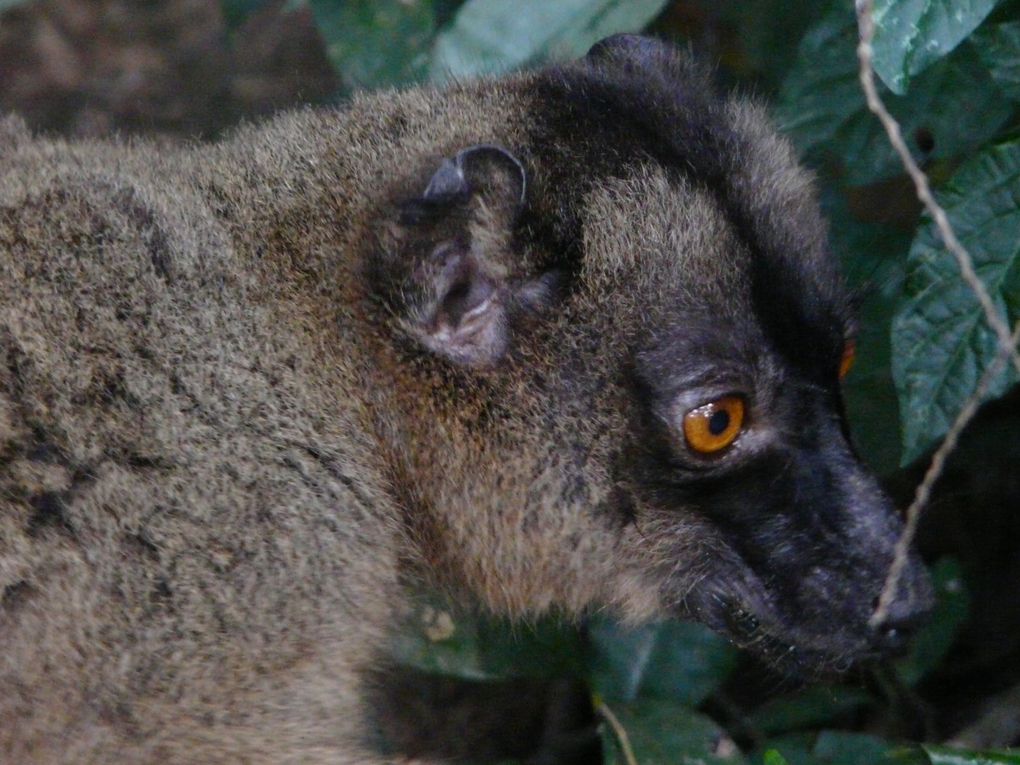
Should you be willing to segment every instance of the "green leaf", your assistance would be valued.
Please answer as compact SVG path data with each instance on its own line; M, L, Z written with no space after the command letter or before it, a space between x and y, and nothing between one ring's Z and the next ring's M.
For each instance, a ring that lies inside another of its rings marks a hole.
M765 765L770 765L767 758L769 751L782 752L783 761L791 765L816 765L817 761L813 758L812 751L815 742L816 734L812 733L793 733L771 738L763 745L767 750L754 752L749 756L752 762L761 762Z
M435 26L431 0L308 0L320 32L325 42L328 56L348 89L372 88L405 84L421 80L427 71L428 52Z
M662 9L667 0L534 0L507 2L503 0L470 0L458 11L451 28L441 33L435 42L430 70L431 79L438 82L507 71L550 58L560 59L573 58L583 54L597 41L610 34L641 31Z
M1020 765L1020 751L986 752L959 750L941 746L922 744L922 748L928 756L932 765Z
M972 38L984 64L989 69L993 80L1003 93L1013 100L1020 100L1020 22L1008 22L999 24L988 25L978 30Z
M924 751L918 746L913 745L906 747L899 747L891 749L885 756L890 765L931 765L928 757Z
M600 696L611 702L631 702L639 698L660 698L692 705L700 703L723 683L736 664L738 653L731 645L702 625L687 622L669 621L628 630L611 621L597 621L590 626L591 657L588 663L591 685Z
M708 718L680 704L661 700L645 700L627 704L610 705L610 710L625 731L636 760L641 765L713 765L745 763L737 748L721 728ZM610 725L602 723L603 749L607 765L626 765L616 733Z
M831 765L875 765L885 760L890 750L890 745L885 741L871 735L838 731L823 731L817 738L812 754L819 762Z
M428 598L419 603L413 615L396 636L389 651L397 661L424 671L472 680L491 680L518 677L557 677L567 675L580 676L584 674L582 641L578 630L553 619L544 619L532 624L513 624L498 618L458 613L438 598Z
M826 730L817 734L805 733L782 736L768 741L768 747L781 752L790 765L882 765L930 765L921 750L915 747L904 749L872 735L834 730Z
M764 765L789 765L788 761L777 751L772 749L765 752L764 757Z
M933 616L913 641L910 655L896 665L899 673L908 684L913 685L938 666L951 647L960 629L967 619L970 599L964 583L960 566L955 560L944 558L933 567L931 572L936 594L936 607Z
M997 0L876 0L873 15L875 25L873 66L876 72L894 93L901 95L905 93L911 78L951 52L975 29L995 7Z
M862 689L838 686L814 686L795 694L775 698L753 711L748 717L748 724L751 729L771 735L802 729L815 728L829 724L868 703L872 698Z
M841 164L847 184L867 184L903 173L903 168L878 120L868 111L860 88L855 51L857 32L853 11L839 2L802 40L796 63L782 84L775 111L779 124L814 164L826 160ZM1011 105L998 91L971 44L963 44L951 56L935 64L915 80L907 97L896 97L885 93L886 106L899 122L912 151L931 160L951 158L972 152L996 134L1011 114ZM924 154L917 138L923 136L923 142Z
M961 407L972 394L980 378L997 353L997 341L971 288L961 279L956 259L945 249L931 220L925 222L911 246L905 294L893 323L893 372L900 400L903 428L903 464L913 461L945 433ZM957 235L972 257L978 274L988 289L998 310L1012 324L1020 314L1020 242L1015 235L1020 225L1020 141L989 149L960 167L940 197ZM1017 378L1011 364L995 381L987 397L1000 396Z

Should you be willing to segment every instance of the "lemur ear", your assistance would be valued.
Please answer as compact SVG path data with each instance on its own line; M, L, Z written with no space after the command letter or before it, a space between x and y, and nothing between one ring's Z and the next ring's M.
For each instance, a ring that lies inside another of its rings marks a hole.
M519 184L516 200L516 205L523 206L527 192L527 175L522 163L509 150L494 144L478 144L460 151L451 159L445 159L433 175L425 189L423 199L433 200L484 192L492 180L491 175L494 169L489 163L503 164L504 171L509 169L511 173L510 189L515 181Z
M449 241L438 244L430 254L427 262L419 265L414 276L421 289L421 300L409 308L405 326L426 348L460 365L472 367L492 366L503 358L509 347L509 308L505 274L489 266L483 256L465 241Z
M549 273L533 279L518 273L524 266L515 250L514 225L527 197L527 175L523 165L509 150L493 144L473 145L440 162L419 196L402 204L394 239L383 254L386 273L382 287L403 331L430 351L464 367L494 367L511 348L513 327L524 314L537 312L550 302L557 282Z
M681 55L675 46L652 37L632 34L617 34L605 38L592 46L582 61L592 66L632 76L639 76L645 80L651 78L659 80L660 84L671 92L680 89L687 93L692 92L692 84L701 83L705 93L713 92L713 86L710 71L689 56Z
M604 38L593 45L585 56L591 62L605 63L610 61L627 62L634 66L651 68L662 58L675 55L673 47L651 37L636 34L620 33Z

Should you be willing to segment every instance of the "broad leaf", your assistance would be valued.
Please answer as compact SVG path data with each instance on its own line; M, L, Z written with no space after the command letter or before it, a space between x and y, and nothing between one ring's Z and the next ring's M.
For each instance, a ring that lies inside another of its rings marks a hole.
M875 71L893 92L900 95L906 93L910 79L953 51L985 18L997 4L997 0L877 0L874 9L875 34L873 43Z
M884 765L930 765L927 756L917 747L903 748L875 736L836 730L825 730L817 734L806 733L787 735L768 740L767 748L780 752L789 765ZM770 765L763 755L763 765Z
M746 763L739 751L721 728L708 718L680 704L659 700L647 700L628 704L610 705L611 711L625 731L636 760L641 765L714 765ZM611 726L603 722L603 749L607 765L626 765L617 735Z
M327 54L348 89L371 88L404 84L422 79L427 69L428 49L434 30L434 19L431 0L308 0L320 32L326 43Z
M533 624L511 624L505 620L456 612L438 598L431 598L420 603L412 616L397 635L391 648L391 655L400 662L427 672L447 675L472 680L491 680L515 677L555 677L567 675L580 676L584 673L582 640L577 630L552 619L546 619Z
M818 737L812 752L813 756L817 762L832 765L877 765L885 760L891 748L889 743L871 735L838 731L823 731Z
M953 749L948 747L924 744L922 748L927 755L932 765L1020 765L1020 751L1006 752L979 752Z
M795 733L769 738L763 746L764 751L760 750L750 753L749 758L752 763L766 765L771 765L768 755L770 751L778 753L786 765L816 765L817 762L811 753L817 736L812 733Z
M799 48L798 60L784 81L775 110L780 126L814 162L825 160L841 164L845 181L852 185L867 184L903 173L903 168L878 120L868 110L860 87L855 50L857 30L853 11L839 2L827 16L806 35ZM971 44L961 45L951 56L935 64L914 81L907 97L885 96L886 105L899 122L914 155L927 160L957 157L973 151L995 135L1011 114L1011 104L1001 96Z
M956 260L944 247L931 220L922 226L911 248L905 294L893 323L893 372L899 394L903 429L904 465L918 457L946 432L959 410L974 391L983 373L997 353L998 343L971 288L961 278ZM1020 143L1010 143L984 152L959 168L940 198L961 242L969 250L980 278L985 282L998 310L1012 325L1020 314L1020 241L1015 234L1020 228ZM988 397L1000 396L1017 378L1011 365L994 381Z
M871 701L869 694L862 689L838 686L814 686L796 693L772 699L748 715L748 722L753 729L770 735L818 727L831 724Z
M602 621L592 624L589 633L592 654L589 662L591 683L595 691L609 702L631 702L639 698L660 698L692 705L700 703L726 679L736 664L737 651L722 638L701 625L688 622L671 621L628 630L613 622Z
M644 28L666 5L666 0L524 0L508 3L504 0L469 0L456 14L452 27L441 33L435 42L430 70L431 79L441 82L453 78L465 78L511 70L540 60L573 58L583 54L597 41L608 35L620 32L637 32Z
M973 37L974 45L978 50L984 63L990 71L992 78L1003 93L1014 100L1020 100L1020 22L1009 22L997 24L988 25L977 31Z

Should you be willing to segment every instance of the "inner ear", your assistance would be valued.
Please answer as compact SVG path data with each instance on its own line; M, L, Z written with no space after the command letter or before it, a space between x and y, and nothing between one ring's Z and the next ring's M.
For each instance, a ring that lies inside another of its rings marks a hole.
M496 272L467 244L462 242L442 242L419 269L416 275L430 295L418 305L411 317L411 330L427 348L459 364L472 367L494 366L505 354L509 345L508 289L505 278Z
M559 272L546 272L534 279L515 279L493 269L475 249L470 247L443 245L434 253L433 262L421 276L431 292L431 298L419 301L406 326L426 348L462 366L478 368L494 367L506 356L515 335L528 318L544 314L555 302L561 287Z
M549 309L559 291L560 280L551 272L528 276L527 248L520 243L514 231L527 194L527 178L523 164L505 148L492 144L479 144L462 150L440 163L419 195L401 204L395 224L388 229L378 261L373 267L376 295L388 305L403 331L431 352L461 366L480 368L498 365L513 344L514 334L528 319Z

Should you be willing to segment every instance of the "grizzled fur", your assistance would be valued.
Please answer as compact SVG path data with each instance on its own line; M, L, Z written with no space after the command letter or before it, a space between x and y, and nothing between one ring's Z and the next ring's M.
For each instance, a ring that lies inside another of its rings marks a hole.
M364 687L410 580L428 579L512 616L609 606L628 619L693 615L795 672L835 667L894 648L930 603L930 588L917 561L911 563L885 630L871 631L866 622L890 560L900 523L848 444L836 371L852 324L846 293L830 255L809 179L754 104L718 98L688 58L648 40L615 37L575 64L501 80L356 98L345 109L290 113L211 145L183 147L35 140L12 118L0 126L0 591L0 754L8 762L373 762ZM686 410L731 392L747 400L747 427L730 450L708 460L686 450L678 424Z

